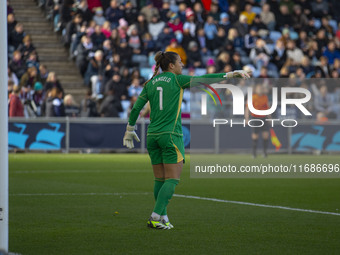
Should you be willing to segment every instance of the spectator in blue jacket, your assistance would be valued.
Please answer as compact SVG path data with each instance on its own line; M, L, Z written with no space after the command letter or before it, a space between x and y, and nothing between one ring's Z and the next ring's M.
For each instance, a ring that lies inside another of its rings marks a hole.
M217 28L215 22L214 24L214 20L213 16L209 16L208 15L207 20L204 26L204 30L207 40L207 48L212 51L213 49L214 51L214 40L217 33Z
M328 44L327 48L322 55L328 58L328 63L331 65L333 65L335 59L340 59L340 54L339 50L336 49L336 46L334 41L330 41Z

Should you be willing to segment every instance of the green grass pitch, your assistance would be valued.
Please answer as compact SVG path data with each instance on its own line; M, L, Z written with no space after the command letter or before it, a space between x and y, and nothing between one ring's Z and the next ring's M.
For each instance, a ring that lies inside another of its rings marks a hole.
M102 155L72 154L11 154L9 158L10 196L10 221L9 242L10 251L26 255L127 254L293 254L340 254L340 215L327 215L237 204L223 203L179 197L173 197L168 209L169 217L175 229L167 231L147 229L146 222L153 208L153 176L148 156L139 154L106 154ZM340 179L190 179L189 165L186 164L179 184L175 192L179 194L298 208L340 213ZM259 160L270 162L308 162L315 160L316 156L282 155ZM240 162L249 160L249 155L229 155ZM334 162L339 160L339 156L319 156L317 160L322 158ZM187 162L191 162L188 155Z

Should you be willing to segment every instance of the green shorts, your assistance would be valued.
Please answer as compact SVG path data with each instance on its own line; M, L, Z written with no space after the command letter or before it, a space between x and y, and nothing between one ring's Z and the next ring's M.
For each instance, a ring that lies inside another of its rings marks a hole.
M165 164L175 164L182 161L185 162L183 137L171 134L163 134L159 135L147 135L147 148L151 161L152 165L164 163Z

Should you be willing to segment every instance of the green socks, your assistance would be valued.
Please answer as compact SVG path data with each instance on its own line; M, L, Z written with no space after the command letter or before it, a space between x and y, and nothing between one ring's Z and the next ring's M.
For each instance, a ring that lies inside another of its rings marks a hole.
M166 215L166 208L168 204L174 193L176 185L179 183L179 179L166 179L162 184L161 178L156 178L155 181L154 194L156 201L154 212L160 215Z
M163 178L155 178L154 185L154 197L156 202L157 200L158 194L160 190L164 183L165 179Z
M163 178L155 178L154 187L154 197L156 202L157 200L158 194L160 190L164 183L165 179ZM165 207L161 214L162 215L167 215L167 212L166 207Z

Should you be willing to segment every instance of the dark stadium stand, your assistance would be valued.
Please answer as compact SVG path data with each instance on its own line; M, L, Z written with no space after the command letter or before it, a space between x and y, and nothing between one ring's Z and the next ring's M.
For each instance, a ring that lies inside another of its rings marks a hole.
M299 87L301 80L312 78L338 78L340 71L340 32L338 25L340 18L339 1L329 0L235 1L158 1L154 0L142 1L101 0L103 1L75 0L54 1L50 0L12 0L8 3L13 7L16 19L24 25L25 33L31 35L41 65L46 65L50 72L55 72L64 90L62 95L71 94L67 108L76 108L73 98L79 103L85 96L86 89L92 89L83 101L80 108L90 112L86 105L93 105L100 111L100 104L110 90L114 90L116 99L121 102L123 110L117 117L117 108L111 115L105 112L98 112L102 116L126 118L131 107L139 94L142 84L152 74L153 57L157 50L177 51L186 65L185 74L197 75L209 72L226 72L237 69L246 69L252 71L254 78L295 78ZM313 106L315 112L326 118L340 118L340 87L329 86L321 91L321 86L308 86L317 100ZM334 106L330 114L322 110L329 106L322 104L323 97ZM57 86L53 79L49 87ZM12 58L13 46L8 54ZM43 97L46 101L48 97L46 92ZM27 62L27 67L33 63Z

